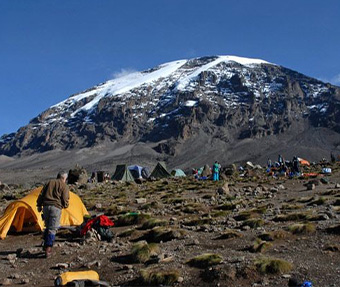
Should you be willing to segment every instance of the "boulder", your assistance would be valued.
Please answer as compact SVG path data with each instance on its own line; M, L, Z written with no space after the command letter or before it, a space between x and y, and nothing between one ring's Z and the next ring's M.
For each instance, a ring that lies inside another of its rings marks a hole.
M76 184L74 183L82 184L86 184L88 180L88 175L86 170L77 164L74 169L69 170L68 177L68 183L71 184Z

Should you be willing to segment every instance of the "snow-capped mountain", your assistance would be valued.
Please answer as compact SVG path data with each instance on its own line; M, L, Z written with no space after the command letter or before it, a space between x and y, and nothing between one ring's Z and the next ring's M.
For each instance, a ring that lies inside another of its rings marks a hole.
M298 134L312 127L324 127L339 135L340 131L340 88L330 85L288 69L262 60L228 56L213 56L170 62L142 72L136 72L111 80L68 98L43 112L15 133L1 137L0 143L0 154L12 156L16 154L42 152L55 149L66 150L76 148L91 147L109 142L134 143L154 143L154 151L172 156L186 152L195 141L205 141L205 149L214 148L214 141L231 148L243 139L263 139L273 135Z

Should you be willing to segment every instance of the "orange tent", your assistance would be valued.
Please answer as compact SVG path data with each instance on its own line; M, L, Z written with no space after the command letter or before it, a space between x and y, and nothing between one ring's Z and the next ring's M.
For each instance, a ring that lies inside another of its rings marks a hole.
M306 166L310 166L310 162L304 159L300 158L298 158L300 165Z
M38 187L26 196L9 204L6 209L4 215L0 219L0 238L4 239L12 226L16 232L27 231L42 231L44 228L44 223L40 214L37 210L36 203L38 197L43 187ZM77 194L70 192L69 206L67 209L63 209L61 214L60 225L65 226L78 225L82 224L84 215L88 215L88 211Z

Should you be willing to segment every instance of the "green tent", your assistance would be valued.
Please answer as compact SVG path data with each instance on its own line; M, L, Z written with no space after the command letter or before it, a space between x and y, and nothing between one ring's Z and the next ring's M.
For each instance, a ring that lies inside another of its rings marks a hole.
M127 167L127 165L117 165L114 175L112 176L112 180L122 181L126 182L127 181L134 181L134 179L131 173Z
M156 166L152 172L150 176L150 177L159 178L166 178L171 177L171 175L168 171L164 162L158 162Z
M171 175L175 177L184 177L187 175L182 171L184 170L179 169L175 169L171 171Z

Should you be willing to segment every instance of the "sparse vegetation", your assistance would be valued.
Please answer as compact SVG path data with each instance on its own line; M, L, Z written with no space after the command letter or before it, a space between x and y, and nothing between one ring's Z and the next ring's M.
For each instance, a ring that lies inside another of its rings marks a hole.
M170 286L177 282L178 279L180 274L178 270L165 270L151 269L147 269L145 270L141 270L141 277L143 285L148 286Z
M283 221L294 221L309 220L311 216L310 215L309 213L291 213L289 214L281 214L276 216L273 220L278 222Z
M263 274L281 274L286 273L291 271L293 267L291 263L281 259L265 257L261 257L255 261L255 265L258 271Z
M148 243L144 241L141 241L136 243L132 246L131 255L132 257L134 262L143 263L144 263L149 260L151 256L154 256L158 254L160 250L157 244L153 243L148 244Z
M259 218L251 218L247 220L246 219L243 223L243 226L248 226L252 228L256 228L264 225L264 223L265 223L263 219Z
M243 236L242 233L239 232L231 229L229 230L227 230L222 233L218 238L219 239L226 239L239 238Z
M148 214L139 213L135 212L132 212L119 216L116 222L116 226L125 226L137 224L140 224L144 222L150 218L150 215Z
M256 239L251 249L252 252L259 253L263 253L273 246L272 244L266 241L262 241L261 239Z
M195 257L187 261L187 264L191 266L201 268L205 268L213 265L220 264L223 260L222 256L221 256L217 254L207 253Z
M289 231L293 233L294 234L306 234L315 232L316 229L315 224L311 223L297 223L288 227Z
M156 227L152 229L142 237L149 242L164 242L169 241L175 239L182 239L185 234L184 230L160 227Z
M151 229L157 226L164 226L168 224L168 221L166 220L157 219L153 218L151 218L149 219L143 223L143 224L141 228L142 229Z

